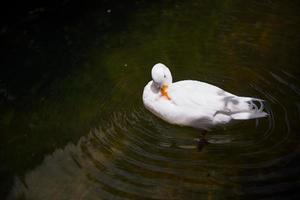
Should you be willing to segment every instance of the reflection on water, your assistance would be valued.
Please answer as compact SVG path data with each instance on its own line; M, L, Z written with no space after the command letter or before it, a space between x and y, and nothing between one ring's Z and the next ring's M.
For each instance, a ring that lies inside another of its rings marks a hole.
M194 1L181 3L176 1L171 4L166 1L162 4L139 2L133 13L128 14L128 24L107 30L99 29L101 16L98 9L85 16L90 23L83 23L69 27L69 40L75 40L78 27L89 29L82 36L79 44L85 48L85 59L78 61L64 73L57 71L58 77L46 76L39 79L30 89L29 94L20 97L19 93L8 87L9 81L1 83L1 129L4 133L1 151L1 159L4 163L0 170L1 174L10 172L1 183L7 188L8 199L184 199L260 198L281 199L299 199L300 173L299 123L300 115L299 61L298 54L300 45L298 3L293 1L282 2L272 1ZM229 126L214 129L206 135L211 143L198 152L195 140L202 133L193 129L173 126L163 122L144 109L141 98L143 87L149 81L151 66L157 62L163 62L170 66L175 80L186 79L196 79L211 83L237 95L258 97L266 100L268 118L233 123ZM41 62L32 57L33 63ZM96 44L88 46L93 39ZM114 15L114 8L108 13ZM42 51L45 55L50 52Z

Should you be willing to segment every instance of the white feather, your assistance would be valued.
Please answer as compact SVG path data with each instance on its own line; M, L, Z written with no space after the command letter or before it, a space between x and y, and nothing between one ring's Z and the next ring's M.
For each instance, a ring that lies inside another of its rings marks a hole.
M151 81L145 86L143 94L143 101L146 108L157 116L170 123L198 128L206 129L214 125L227 123L233 119L238 120L243 120L264 117L268 115L264 111L263 100L247 97L239 97L223 90L222 89L210 84L198 81L190 80L179 81L171 84L172 80L171 73L166 77L165 75L166 80L159 79L160 83ZM160 91L160 85L164 84L168 82L168 93L170 100L163 96ZM166 66L160 64L153 66L157 68L161 67L165 69L156 71L164 71L169 70ZM163 77L165 76L158 74L158 76ZM256 102L260 105L258 106L254 103ZM156 76L152 79L155 80Z

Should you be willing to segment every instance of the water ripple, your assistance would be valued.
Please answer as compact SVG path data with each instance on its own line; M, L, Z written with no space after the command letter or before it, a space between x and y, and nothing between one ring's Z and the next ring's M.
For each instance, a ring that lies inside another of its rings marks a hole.
M158 199L163 199L166 192L177 197L181 195L186 196L183 188L196 194L208 191L217 191L228 187L233 194L244 195L270 194L273 190L280 192L291 190L293 184L300 184L296 181L283 181L288 177L298 176L300 171L288 164L299 158L300 152L293 142L295 135L292 131L294 125L290 120L291 116L282 96L287 88L291 89L298 95L296 87L288 83L289 75L284 72L280 77L272 72L269 81L277 81L280 93L269 91L263 87L264 79L260 80L260 86L251 82L250 87L256 91L258 96L266 100L266 110L269 114L269 118L238 123L224 129L217 129L208 133L208 139L214 142L206 147L203 152L198 152L194 140L199 133L195 130L171 126L161 121L147 112L140 103L133 105L129 111L112 112L107 124L92 129L88 135L81 138L77 144L68 144L64 149L60 149L45 158L43 164L25 176L26 187L17 177L11 197L30 192L31 195L38 196L42 195L39 190L34 190L40 176L47 177L47 181L38 182L46 187L54 183L68 184L61 188L67 188L71 191L76 188L82 197L90 197L99 193L105 199L141 198ZM299 111L299 102L293 105ZM57 177L60 181L52 180L51 177ZM243 189L237 189L243 186L252 185ZM277 168L281 165L287 165L286 167ZM182 187L178 188L176 182ZM79 180L81 185L77 186Z

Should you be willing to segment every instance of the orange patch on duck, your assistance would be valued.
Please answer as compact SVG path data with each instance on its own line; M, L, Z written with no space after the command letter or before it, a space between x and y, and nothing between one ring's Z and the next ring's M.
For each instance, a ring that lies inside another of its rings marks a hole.
M169 96L167 91L168 87L167 85L163 85L160 90L162 96L166 97L168 100L172 100L171 99Z

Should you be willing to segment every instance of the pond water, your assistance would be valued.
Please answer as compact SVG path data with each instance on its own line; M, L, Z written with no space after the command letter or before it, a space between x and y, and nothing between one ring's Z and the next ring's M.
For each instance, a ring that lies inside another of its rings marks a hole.
M300 193L300 70L299 52L300 48L300 3L296 1L275 1L271 0L241 1L226 0L222 1L195 0L186 2L176 1L153 2L139 1L114 4L105 3L71 7L63 6L58 12L44 8L34 9L22 19L2 27L0 36L5 48L1 50L0 115L1 144L0 155L1 195L8 199L226 199L300 199ZM151 67L158 62L164 63L171 69L174 80L195 79L210 83L241 96L251 96L264 99L269 117L256 120L242 121L213 129L206 135L211 143L198 152L195 140L201 134L198 130L170 125L155 117L145 109L142 103L142 89L150 79Z

